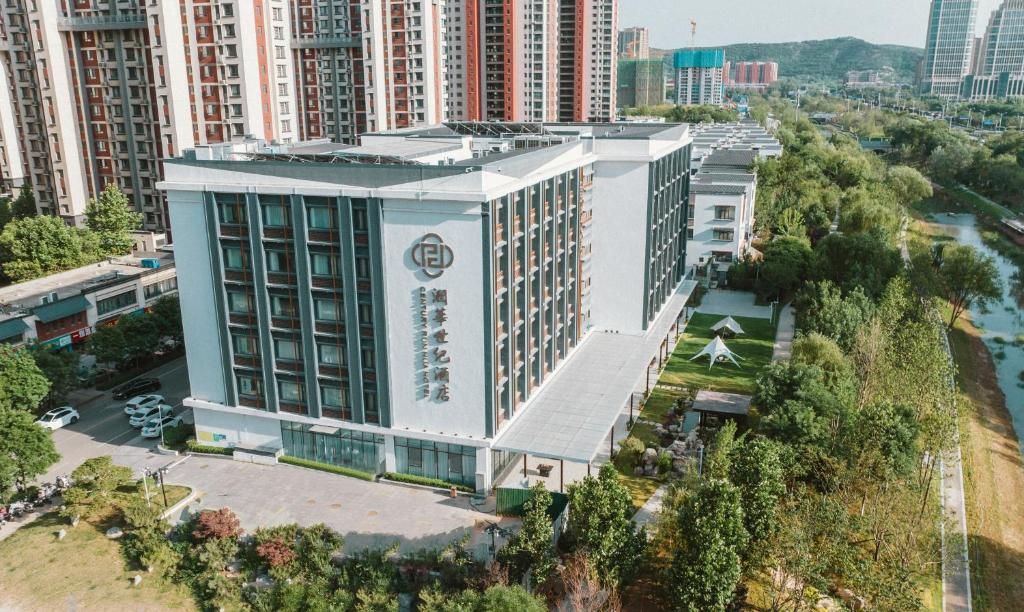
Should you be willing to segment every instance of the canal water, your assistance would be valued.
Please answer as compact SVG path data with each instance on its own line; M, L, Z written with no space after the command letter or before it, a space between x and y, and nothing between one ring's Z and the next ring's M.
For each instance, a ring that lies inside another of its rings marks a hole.
M1000 388L1005 394L1007 407L1012 417L1016 432L1024 453L1024 273L1011 261L984 244L973 215L961 214L933 214L928 218L941 230L961 243L971 245L995 260L1003 286L1003 298L997 303L991 304L987 313L980 312L973 308L971 315L975 325L981 329L984 341L993 356Z

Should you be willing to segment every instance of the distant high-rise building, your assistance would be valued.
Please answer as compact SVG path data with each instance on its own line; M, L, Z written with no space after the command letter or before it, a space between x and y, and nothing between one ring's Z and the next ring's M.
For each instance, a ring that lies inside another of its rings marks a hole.
M649 60L640 60L620 59L618 63L617 76L617 103L620 108L630 107L653 106L664 103L666 98L666 91L665 64L661 59Z
M975 37L972 48L972 56L970 74L976 75L983 73L986 53L985 48L986 36L981 36L979 37Z
M674 58L676 104L681 105L697 105L701 104L720 105L724 102L724 49L702 49L700 50L680 50L675 53Z
M1005 0L992 14L980 50L979 70L972 71L975 75L994 76L1003 73L1024 74L1024 0Z
M971 55L974 45L975 22L977 11L977 0L932 0L930 12L920 87L922 93L946 97L955 97L959 95L963 77L967 75L971 65Z
M617 10L618 0L558 0L560 6L559 15L559 59L558 120L568 122L600 122L613 120L616 108L616 82Z
M746 89L762 90L778 80L778 66L777 62L743 61L731 65L727 62L726 74L727 84L731 87Z
M644 60L649 59L649 32L647 28L641 27L630 27L618 32L618 45L619 55L621 59Z

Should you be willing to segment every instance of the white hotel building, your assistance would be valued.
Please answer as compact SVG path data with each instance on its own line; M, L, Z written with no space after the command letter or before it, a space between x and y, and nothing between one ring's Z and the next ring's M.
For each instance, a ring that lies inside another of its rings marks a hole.
M184 401L194 411L198 438L203 443L291 455L377 473L400 472L488 489L522 454L588 464L596 457L651 362L665 352L693 283L684 279L691 137L687 125L451 123L368 135L355 148L323 142L271 147L255 144L202 147L167 163L163 187L170 203L192 396Z

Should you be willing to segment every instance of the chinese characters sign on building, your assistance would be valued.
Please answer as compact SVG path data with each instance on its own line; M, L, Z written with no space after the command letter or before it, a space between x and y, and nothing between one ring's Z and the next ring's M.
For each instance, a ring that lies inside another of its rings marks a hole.
M444 403L451 399L450 376L452 359L448 352L449 334L446 325L448 318L448 293L446 289L430 289L420 286L418 299L419 317L419 359L418 380L419 394L422 399L431 399Z

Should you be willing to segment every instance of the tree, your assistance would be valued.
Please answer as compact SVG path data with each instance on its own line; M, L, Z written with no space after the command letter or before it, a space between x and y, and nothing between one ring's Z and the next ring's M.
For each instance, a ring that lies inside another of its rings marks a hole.
M51 385L29 351L12 347L8 345L0 345L0 410L9 409L19 409L31 412L35 410L49 391Z
M530 571L534 584L543 584L551 577L557 563L553 548L553 522L549 512L552 501L552 497L541 481L530 488L531 497L524 505L523 526L498 553L498 560L508 567L514 576L521 577Z
M954 141L935 149L928 158L928 169L930 174L940 182L947 183L958 182L971 165L973 160L973 150L968 146L958 141Z
M52 465L60 459L54 445L49 431L35 424L33 415L25 411L0 408L0 500L6 500L13 487L24 487L35 477L44 473Z
M115 183L108 183L98 198L90 199L86 207L87 226L98 236L101 251L107 255L124 255L130 253L134 244L131 233L142 225L142 214L133 211L128 198L123 194Z
M703 473L710 478L728 478L734 451L740 443L736 438L736 425L735 421L730 420L725 422L715 435L707 453Z
M776 529L776 508L785 490L782 452L778 443L762 437L757 437L746 441L734 450L729 477L730 481L739 488L742 501L744 525L752 543L759 543L768 539Z
M143 314L129 314L121 317L116 325L124 339L125 360L136 365L147 357L151 355L158 345L161 337L157 321L151 315Z
M162 297L153 304L150 314L156 324L160 336L164 338L170 338L176 343L180 344L183 340L183 330L179 298L177 294Z
M97 327L93 334L88 337L88 350L96 359L98 363L119 365L127 361L128 349L127 341L120 325L116 324Z
M919 425L911 408L889 402L873 402L862 409L850 423L849 431L850 449L863 471L877 481L881 482L909 474L915 466L919 457L918 444Z
M442 592L438 589L432 588L423 589L419 594L419 601L416 609L422 612L546 612L548 608L543 599L532 595L519 586L510 586L496 585L488 588L482 593L468 589L451 595Z
M13 219L22 219L34 216L37 214L36 202L34 192L29 184L26 183L21 186L18 196L13 202L11 208Z
M1002 284L995 262L991 257L981 254L971 245L949 244L941 251L938 267L938 283L943 296L947 299L952 308L948 328L952 330L962 313L975 305L985 310L989 303L1002 298Z
M80 355L74 351L70 350L53 351L43 348L32 351L36 365L50 383L50 389L48 397L51 406L56 403L64 401L68 393L78 387L78 371L80 359Z
M606 463L601 468L597 477L588 476L582 480L569 486L568 493L570 508L566 537L570 550L584 552L593 564L603 584L612 585L630 581L638 571L644 552L646 541L646 533L638 532L631 518L635 511L630 494L620 482L617 470L611 463Z
M899 252L881 235L872 232L851 234L832 234L825 237L816 245L813 263L813 277L818 280L828 280L835 284L846 294L860 287L869 298L876 299L885 289L889 281L902 271L903 265Z
M72 472L71 477L73 484L64 494L65 507L62 511L62 515L68 518L80 517L85 518L101 514L115 505L123 503L125 493L118 490L131 482L132 472L130 468L115 465L110 456L102 456L86 460Z
M679 537L669 570L669 593L676 609L688 612L725 612L741 575L740 553L747 544L748 536L743 523L743 512L739 489L727 481L719 479L709 479L701 482L697 489L685 497L676 517Z
M931 197L933 193L931 182L917 170L908 166L895 166L887 170L886 183L890 190L894 193L899 204L903 206L908 206L920 200Z
M824 375L824 379L829 388L838 393L846 391L852 391L855 387L855 382L853 378L853 365L843 351L835 341L816 332L797 337L793 343L791 359L793 363L809 366L815 366L821 369Z
M236 515L228 507L217 510L205 510L201 512L197 519L195 528L192 533L193 537L198 540L234 538L242 534L240 523Z
M856 287L845 297L836 285L827 280L807 285L798 295L794 302L797 326L803 333L817 333L833 340L845 351L850 351L858 331L874 314L874 305L860 287Z
M778 297L783 300L794 293L806 277L812 258L812 252L808 243L805 239L783 236L770 243L766 248L764 254L764 262L760 270L759 292L765 296Z
M0 258L3 264L3 273L14 282L18 282L69 269L94 261L81 231L70 227L58 217L46 216L36 216L12 221L5 226L0 234Z

